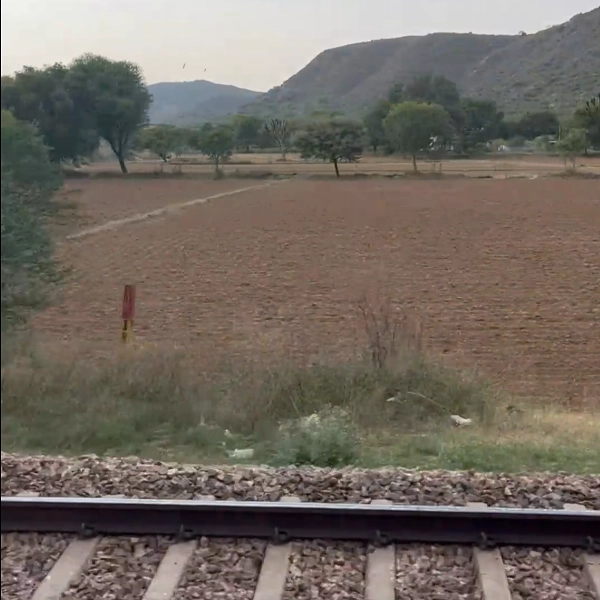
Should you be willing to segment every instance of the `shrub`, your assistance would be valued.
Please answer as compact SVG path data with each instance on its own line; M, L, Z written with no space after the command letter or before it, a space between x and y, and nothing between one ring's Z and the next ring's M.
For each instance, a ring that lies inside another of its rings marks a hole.
M281 427L275 442L273 454L270 463L277 465L285 466L294 465L310 465L320 467L339 467L351 464L357 461L359 457L360 441L357 430L348 413L339 407L327 407L322 410L309 416L284 423Z
M50 163L47 149L33 127L19 121L8 111L2 111L1 130L1 188L1 289L2 331L25 317L28 309L38 306L44 298L43 285L56 275L54 267L52 242L46 228L47 218L55 213L56 207L52 201L53 194L60 185L60 179L56 167Z

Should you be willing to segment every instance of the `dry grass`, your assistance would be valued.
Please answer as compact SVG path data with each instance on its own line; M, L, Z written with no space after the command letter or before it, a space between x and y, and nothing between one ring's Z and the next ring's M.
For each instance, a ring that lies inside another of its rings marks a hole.
M385 464L434 468L475 468L483 470L564 470L578 472L600 472L600 459L595 451L600 441L600 424L586 416L551 408L539 409L505 396L478 374L449 369L429 360L418 350L423 343L405 315L392 315L385 301L374 305L363 299L361 306L369 339L364 358L342 363L315 363L305 366L263 361L225 363L217 370L205 374L183 347L124 345L112 356L76 359L45 352L29 340L17 346L12 339L3 342L2 395L2 450L56 454L95 453L220 462L229 461L232 449L253 447L256 460L275 464L306 463L334 466L351 463L379 466ZM449 417L454 413L474 420L472 427L454 428ZM299 427L303 420L313 414L325 415L316 428Z

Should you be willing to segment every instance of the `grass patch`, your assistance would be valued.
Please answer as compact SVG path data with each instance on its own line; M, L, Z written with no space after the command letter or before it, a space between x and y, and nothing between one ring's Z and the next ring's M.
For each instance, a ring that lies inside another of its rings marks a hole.
M477 373L450 369L423 354L419 324L395 314L388 302L373 304L364 298L360 303L368 346L362 357L343 362L324 361L304 366L287 362L259 361L227 364L207 374L197 367L192 349L163 346L120 345L114 354L86 358L84 351L71 358L32 343L15 344L15 338L2 341L2 449L7 451L73 455L85 453L128 455L195 462L239 462L328 466L360 465L500 471L564 471L600 474L600 418L549 406L543 407L508 397ZM469 426L453 426L453 414L472 421Z
M70 455L85 453L140 456L198 462L259 462L277 465L310 464L321 466L361 465L374 467L385 465L425 468L475 469L488 471L561 470L576 472L600 472L600 424L587 416L539 409L507 411L505 401L486 381L474 375L450 370L418 356L375 368L370 360L339 364L317 364L305 367L281 364L267 369L248 364L235 370L230 366L208 377L196 370L184 350L130 347L109 358L71 360L29 350L12 355L2 369L2 450ZM474 420L472 427L453 427L448 415L457 414ZM232 451L252 448L253 456L236 454Z

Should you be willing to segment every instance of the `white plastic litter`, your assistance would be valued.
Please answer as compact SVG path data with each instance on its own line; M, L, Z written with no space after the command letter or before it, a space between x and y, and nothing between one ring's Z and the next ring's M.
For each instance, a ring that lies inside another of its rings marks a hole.
M248 459L254 456L254 448L248 448L246 449L234 449L233 451L229 451L228 454L230 458L243 459Z
M458 426L467 426L473 424L472 419L466 418L464 418L458 415L451 415L451 419L457 427Z

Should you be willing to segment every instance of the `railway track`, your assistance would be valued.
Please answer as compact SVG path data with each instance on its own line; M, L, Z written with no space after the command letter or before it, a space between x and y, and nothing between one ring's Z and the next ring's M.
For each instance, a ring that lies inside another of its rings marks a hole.
M71 498L2 497L2 600L116 599L131 600L246 599L250 600L313 599L421 600L464 599L499 600L600 599L600 511L588 511L578 505L566 505L564 510L502 509L475 504L465 507L405 506L378 500L369 505L299 503L298 498L288 497L281 502L191 501Z

